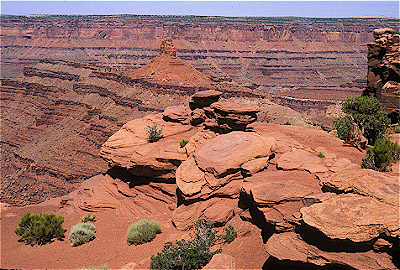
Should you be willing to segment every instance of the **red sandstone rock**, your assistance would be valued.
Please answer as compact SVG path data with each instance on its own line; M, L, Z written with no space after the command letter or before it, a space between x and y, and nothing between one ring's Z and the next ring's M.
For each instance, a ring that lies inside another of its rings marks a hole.
M189 103L192 109L199 108L209 107L212 103L217 102L222 94L222 92L213 90L208 90L204 91L200 91L193 94L191 98L191 102Z
M380 253L376 253L373 251L350 253L342 252L329 252L323 251L314 246L310 245L305 242L297 235L293 232L285 232L287 233L275 234L269 239L265 245L268 254L283 262L297 262L308 263L320 266L332 264L348 266L358 269L396 269L391 260L389 255Z
M174 122L179 122L183 124L189 124L190 109L188 107L184 106L170 106L172 107L167 107L162 114L164 120Z
M307 172L295 171L265 171L244 179L242 190L249 195L252 196L257 205L262 206L277 204L288 201L300 201L307 196L314 193L320 193L321 191L317 179Z
M378 201L374 198L352 194L341 194L319 203L314 204L300 210L304 222L308 225L322 232L328 237L332 239L348 239L354 242L364 242L369 241L377 237L382 233L384 233L389 236L396 237L400 237L400 224L398 208Z
M236 269L235 263L235 259L231 256L226 254L218 254L214 255L208 264L201 269L232 269L230 270Z
M399 202L400 186L398 177L368 169L358 169L344 170L338 172L327 177L323 177L321 181L324 186L337 192L351 192L371 197L388 204L399 208Z
M241 165L255 158L269 156L271 153L271 142L266 141L263 137L255 133L237 132L231 132L231 133L219 136L209 141L194 155L199 168L216 176L221 175L232 169L239 169Z
M285 152L277 161L277 166L285 170L292 170L296 169L308 171L312 173L324 172L328 171L328 169L323 162L323 160L316 155L318 154L313 154L307 151L300 149L294 149L290 152Z
M221 111L226 113L241 114L247 114L256 113L260 111L260 107L256 105L247 103L242 103L228 102L224 101L226 102L218 102L214 103L210 106L212 109Z
M177 229L182 230L186 230L192 227L194 222L200 219L206 219L213 222L218 225L222 225L229 221L234 215L234 210L237 209L235 200L230 200L218 198L214 198L204 201L200 201L194 204L186 205L181 205L173 212L172 221Z
M113 135L103 144L100 154L111 166L119 166L128 169L132 174L160 178L174 178L176 169L180 162L186 159L186 155L184 149L180 148L179 142L184 138L188 138L196 133L196 128L189 125L183 125L179 123L167 122L163 121L160 114L156 115L152 115L142 118L133 120L124 125L120 130ZM148 143L148 126L158 125L158 128L162 128L162 139L156 142Z

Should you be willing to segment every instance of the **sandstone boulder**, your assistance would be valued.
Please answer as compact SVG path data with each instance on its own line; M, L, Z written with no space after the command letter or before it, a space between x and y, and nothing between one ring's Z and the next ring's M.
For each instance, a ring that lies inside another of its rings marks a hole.
M234 256L233 258L232 256L225 254L218 254L214 255L208 264L201 269L232 269L230 270L236 269Z
M347 239L356 242L367 242L377 237L382 233L392 237L400 237L400 224L398 208L379 201L370 197L353 194L341 194L319 203L300 209L304 223L320 231L328 237L332 239Z
M199 91L192 95L191 100L189 104L191 109L193 110L197 108L200 108L209 107L212 103L217 102L222 94L222 92L213 90L207 90L205 91Z
M189 108L185 106L171 106L166 108L162 114L165 121L178 122L184 124L189 124L190 120L189 121L190 113L191 113Z
M314 154L302 149L292 149L292 151L284 153L277 161L277 166L284 170L305 170L311 173L325 172L329 170L324 164L322 159L317 156L317 153Z
M400 187L398 177L368 169L358 169L344 170L335 173L321 179L321 183L328 189L337 192L351 192L371 197L393 206L399 207L399 201Z
M237 203L233 200L230 200L218 198L212 198L205 201L200 201L194 204L186 205L180 205L173 213L172 217L172 221L175 226L178 230L186 230L192 227L194 222L200 219L205 219L214 223L215 225L220 226L225 224L234 216Z
M245 179L241 190L253 198L257 206L263 207L290 201L299 201L313 193L320 193L321 191L319 184L315 177L308 173L303 171L264 171L266 172L261 172Z
M349 253L345 252L329 252L323 251L314 246L310 245L305 242L294 232L285 232L287 233L275 234L270 238L265 245L267 253L280 262L279 267L274 269L280 269L284 267L286 263L294 262L315 265L319 266L330 265L334 267L345 266L351 267L355 269L396 269L391 260L389 255L380 253L376 253L373 251ZM270 268L268 264L273 261L271 257L265 264L266 269L273 269L273 267ZM285 266L289 268L289 264Z
M216 176L221 176L229 170L235 170L239 169L241 165L255 158L270 156L273 142L266 139L255 133L240 132L238 131L216 137L208 142L196 153L194 155L199 168L206 172L209 172Z
M228 132L234 130L246 130L247 125L252 123L257 120L257 114L255 114L261 110L257 105L245 103L223 102L216 102L212 104L211 103L210 108L214 110L215 118L217 121L219 129L216 131L223 133Z
M175 170L183 160L187 157L184 149L180 148L179 142L185 138L189 138L194 135L197 131L195 127L178 123L164 121L161 114L148 116L130 121L108 139L102 146L100 154L110 165L124 168L133 174L139 176L145 176L153 178L171 179L175 177ZM158 141L151 143L148 142L149 135L148 128L155 125L160 129L162 128L162 138Z

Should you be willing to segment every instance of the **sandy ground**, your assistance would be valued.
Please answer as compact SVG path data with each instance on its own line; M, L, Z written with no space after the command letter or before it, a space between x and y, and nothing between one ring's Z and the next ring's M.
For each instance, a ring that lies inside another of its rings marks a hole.
M132 262L137 264L137 269L149 269L151 255L156 254L161 251L165 243L187 237L189 232L177 231L171 223L171 213L159 213L148 218L159 221L162 225L163 232L157 235L153 241L137 246L128 246L126 242L126 233L129 226L138 219L126 218L116 215L113 210L97 213L96 230L96 239L79 247L71 247L68 240L68 234L72 226L80 222L80 218L86 213L82 212L64 215L65 220L62 227L66 229L64 241L57 241L41 246L30 246L18 241L19 237L14 232L22 215L28 212L34 213L53 212L57 213L57 207L51 206L29 206L25 207L3 207L1 213L1 269L74 269L98 267L107 264L110 269L118 269ZM259 232L255 227L249 235L237 237L234 242L220 246L224 253L234 256L236 260L236 268L241 269L260 269L267 258Z

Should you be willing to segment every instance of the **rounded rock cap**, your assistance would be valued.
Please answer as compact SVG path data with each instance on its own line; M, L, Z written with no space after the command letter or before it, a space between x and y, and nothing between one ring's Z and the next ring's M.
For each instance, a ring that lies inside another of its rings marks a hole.
M215 109L228 113L232 113L241 114L254 113L258 112L261 110L259 106L254 104L245 103L225 102L216 102L210 105L211 109Z

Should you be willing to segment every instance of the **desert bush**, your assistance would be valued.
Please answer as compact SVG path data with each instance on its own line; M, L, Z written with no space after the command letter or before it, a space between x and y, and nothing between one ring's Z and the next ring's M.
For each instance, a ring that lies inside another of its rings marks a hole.
M189 141L184 139L180 141L180 147L183 148Z
M202 220L198 220L194 225L194 239L187 241L183 239L178 241L174 244L169 243L165 245L163 250L159 253L151 257L150 269L200 269L208 263L214 255L221 252L221 250L211 251L210 247L216 243L217 239L216 231L213 230L212 223Z
M96 230L95 229L95 225L89 222L84 222L76 224L72 227L68 238L71 246L78 246L91 241L95 238L95 234Z
M357 97L348 99L342 104L342 111L347 114L352 116L356 124L363 130L363 134L368 141L369 145L373 145L377 139L385 136L390 125L390 120L387 113L384 110L379 100L374 97L362 96ZM338 132L339 135L339 129Z
M159 129L157 124L152 125L154 126L147 126L148 137L148 141L151 142L155 142L161 139L162 137L162 132L163 128L161 126Z
M127 237L127 241L128 245L133 245L131 244L137 245L145 243L150 241L155 238L156 234L161 233L161 226L158 222L154 221L150 221L145 219L142 219L137 222L131 225L129 229L128 230Z
M237 234L233 226L229 225L225 230L225 234L221 237L224 242L229 244L229 243L233 242L237 235Z
M387 171L392 164L394 162L400 159L400 146L396 143L392 142L387 138L380 139L376 139L375 145L367 150L366 156L363 160L361 166L363 168L367 168L379 171Z
M288 121L283 124L284 125L293 125Z
M339 118L339 119L334 121L334 125L337 131L337 137L341 139L341 140L348 141L350 138L350 132L352 124L352 122L351 118L347 117Z
M61 240L64 238L64 234L65 230L63 229L61 224L64 222L64 218L61 216L57 216L52 213L43 213L38 215L34 214L27 213L20 219L19 226L15 230L16 234L22 238L18 240L34 246L35 244L42 245L51 242L55 238Z
M321 152L320 151L317 155L318 157L323 158L325 157L323 153Z
M83 217L82 217L81 221L82 223L89 222L95 222L96 220L96 216L94 213L92 216L89 212L88 214Z

